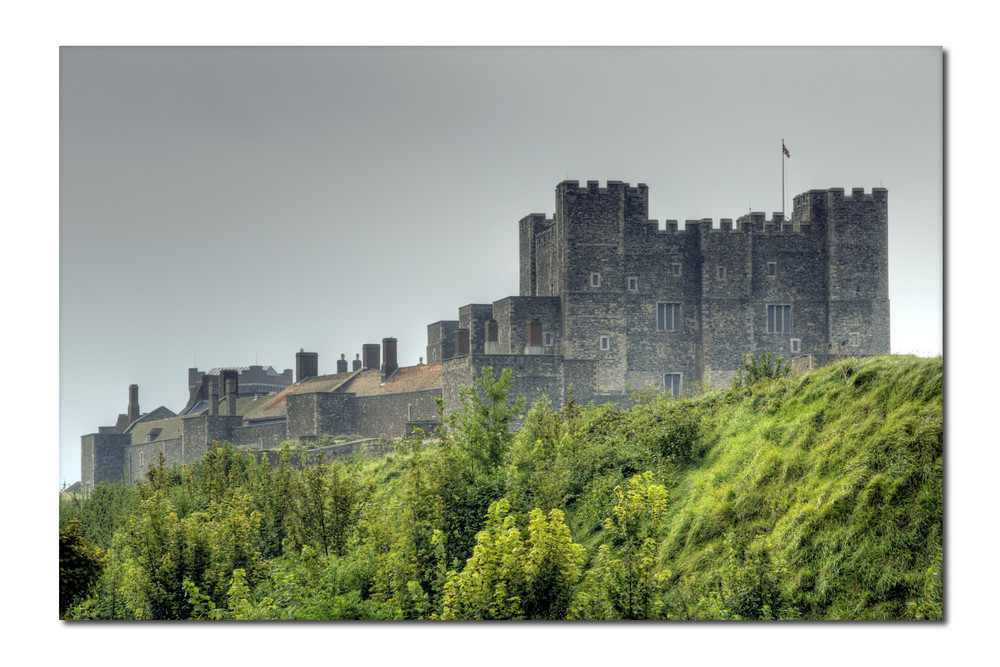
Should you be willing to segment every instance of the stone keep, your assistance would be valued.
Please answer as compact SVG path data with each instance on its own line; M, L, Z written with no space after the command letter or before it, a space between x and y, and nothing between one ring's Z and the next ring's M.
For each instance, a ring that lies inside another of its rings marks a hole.
M540 314L548 352L569 359L596 361L596 394L619 394L640 385L683 389L697 383L715 387L727 383L741 364L741 354L770 352L786 358L807 354L822 364L838 356L889 353L889 318L887 252L887 190L875 187L869 195L857 187L846 197L843 189L812 190L795 197L791 219L753 212L734 221L723 218L716 229L710 219L686 221L683 230L671 219L662 228L648 217L648 188L609 180L603 189L595 182L566 181L557 185L554 217L531 213L520 221L520 297L550 312ZM493 315L501 323L500 348L504 349L504 309L503 302L496 302ZM508 340L523 328L521 320L507 323Z

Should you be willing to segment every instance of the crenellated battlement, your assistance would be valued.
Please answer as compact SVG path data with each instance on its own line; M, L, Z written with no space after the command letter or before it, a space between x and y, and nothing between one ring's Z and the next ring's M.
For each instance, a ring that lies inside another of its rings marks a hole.
M648 186L641 182L634 187L629 184L619 181L607 180L606 187L600 188L598 180L587 181L585 186L581 187L578 180L566 180L557 185L557 195L614 195L645 199L648 195Z

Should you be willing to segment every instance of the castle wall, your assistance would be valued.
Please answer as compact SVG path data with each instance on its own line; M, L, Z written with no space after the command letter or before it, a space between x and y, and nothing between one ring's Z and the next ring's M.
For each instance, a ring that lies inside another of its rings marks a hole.
M498 348L502 354L523 354L528 341L526 324L528 319L538 319L542 322L543 340L545 333L551 333L555 345L548 347L542 346L546 353L550 354L554 353L563 337L562 320L559 297L508 297L493 303L493 317L498 323Z
M429 421L438 419L436 399L443 395L440 389L411 392L404 392L374 396L355 396L351 402L353 429L347 433L367 438L386 437L401 437L407 434L406 421Z
M113 482L122 478L127 464L125 456L125 448L131 443L131 436L123 433L100 433L81 436L81 484L86 492L90 491L98 484L105 482Z
M278 449L286 439L286 420L276 420L268 422L264 422L232 428L230 443L238 446L243 445L268 449Z
M548 396L555 409L561 409L565 403L565 375L562 358L554 355L467 355L444 362L442 369L442 395L446 414L461 409L460 391L464 387L475 386L482 373L482 369L488 366L493 368L496 379L506 367L511 369L514 379L508 393L508 403L513 404L518 397L525 396L529 406L543 394Z
M231 441L232 430L242 424L242 417L238 416L218 415L196 415L182 418L182 444L181 461L189 463L202 458L212 447L215 442Z
M185 461L182 454L183 448L181 437L167 440L136 444L128 446L125 451L125 455L128 481L132 481L144 479L150 465L156 466L161 451L164 455L167 468L185 463L193 463L196 459Z
M459 321L441 321L428 325L427 331L426 364L432 364L437 363L455 356L454 332L459 326Z
M474 354L483 354L485 349L485 322L493 317L493 304L470 304L459 308L459 328L469 329L470 352Z

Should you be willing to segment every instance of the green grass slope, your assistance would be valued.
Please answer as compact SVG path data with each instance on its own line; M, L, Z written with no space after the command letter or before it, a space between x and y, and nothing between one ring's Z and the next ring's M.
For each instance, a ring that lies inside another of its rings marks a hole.
M856 619L942 618L943 494L943 360L900 356L847 360L824 369L759 385L742 395L709 394L692 400L707 404L701 427L701 456L678 472L671 490L670 513L659 550L660 566L670 570L675 581L725 571L734 541L749 552L765 552L795 608L803 618Z

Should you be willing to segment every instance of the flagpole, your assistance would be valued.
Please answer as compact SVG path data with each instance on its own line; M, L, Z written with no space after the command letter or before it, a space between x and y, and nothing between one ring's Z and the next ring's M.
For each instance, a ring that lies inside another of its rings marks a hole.
M782 149L780 154L782 167L782 216L784 219L785 207L785 157L784 152L785 150L783 137L782 140Z

